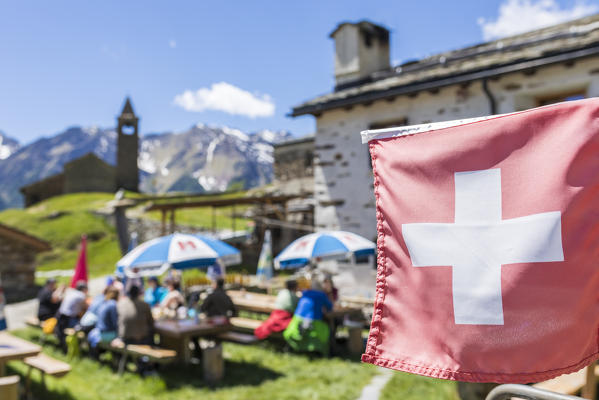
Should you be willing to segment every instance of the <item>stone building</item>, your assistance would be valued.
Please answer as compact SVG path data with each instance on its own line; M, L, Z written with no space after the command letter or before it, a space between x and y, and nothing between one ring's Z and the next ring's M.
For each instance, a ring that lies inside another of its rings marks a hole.
M371 239L376 238L376 222L371 165L367 146L360 143L360 132L365 130L513 112L561 101L599 96L599 14L566 23L444 53L394 66L389 64L389 33L385 28L366 21L341 24L330 34L335 43L335 70L336 86L332 92L305 102L293 108L292 116L311 115L316 118L315 155L314 163L315 223L317 229L342 229L352 231Z
M117 154L116 167L109 164L102 160L93 153L89 153L65 164L62 172L19 188L24 197L24 206L28 207L46 199L63 194L82 192L107 192L111 193L121 188L132 191L138 191L139 179L139 170L137 164L139 140L138 131L138 118L134 112L129 98L127 98L121 114L118 118Z
M286 141L273 145L274 161L273 165L274 175L274 184L281 193L288 194L313 193L314 184L313 178L314 142L314 136L307 136L302 138Z
M44 241L28 234L0 223L0 256L2 260L0 264L0 283L4 290L8 301L10 302L30 297L35 294L37 289L34 283L35 275L35 262L36 254L40 252L50 250L50 245Z

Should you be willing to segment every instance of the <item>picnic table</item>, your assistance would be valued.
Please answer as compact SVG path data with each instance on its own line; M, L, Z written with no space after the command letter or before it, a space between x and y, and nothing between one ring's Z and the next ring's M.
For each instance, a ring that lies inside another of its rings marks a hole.
M265 294L241 291L231 290L227 292L237 309L257 313L265 313L270 314L275 308L276 296ZM329 324L331 339L331 344L333 351L336 345L334 340L339 320L345 320L345 316L357 315L362 313L360 307L335 304L333 310L326 312L325 319ZM356 323L349 327L350 335L349 347L351 352L361 352L362 348L361 329L360 324Z
M22 360L28 357L38 355L42 350L41 346L19 338L7 332L0 332L0 376L4 376L5 372L5 363L11 360Z
M275 308L276 296L265 294L241 291L237 290L230 290L226 292L228 294L238 310L260 313L265 313L270 314Z
M189 345L192 338L203 337L214 337L231 329L231 326L226 318L214 318L199 320L192 319L176 320L157 320L154 324L154 331L160 335L160 346L176 350L178 355L179 360L185 363L189 363L191 359L191 354Z
M275 308L276 296L272 295L234 290L231 290L226 292L230 297L238 310L242 310L259 313L266 313L270 314ZM359 307L336 304L332 310L326 313L327 318L332 319L342 317L346 315L356 314L362 311Z

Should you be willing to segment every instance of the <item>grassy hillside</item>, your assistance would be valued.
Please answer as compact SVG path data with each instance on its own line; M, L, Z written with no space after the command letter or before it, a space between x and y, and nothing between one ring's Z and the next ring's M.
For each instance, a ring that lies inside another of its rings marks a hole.
M114 198L112 194L100 193L77 193L52 198L27 209L10 209L0 212L0 222L17 228L39 237L51 243L52 247L51 251L43 253L38 256L38 270L73 269L76 262L81 235L85 233L88 237L88 266L90 275L98 276L113 272L115 262L121 257L114 228L102 217L92 212L101 208L110 200Z
M86 234L88 238L88 246L87 250L89 274L93 277L113 273L116 261L121 257L114 227L103 217L94 212L105 207L107 202L114 199L114 195L107 193L77 193L54 197L27 209L8 209L0 212L0 222L12 226L41 238L51 243L52 250L38 255L38 270L73 269L76 262L81 235ZM181 224L198 227L198 229L210 229L212 222L212 212L210 208L199 208L197 209L188 209L177 212L177 224ZM232 225L229 209L216 209L216 223L218 229L229 229ZM156 212L142 214L142 217L160 221L160 214ZM247 225L247 220L236 219L236 229L244 229ZM228 197L245 195L243 193L222 195ZM238 207L237 212L243 211Z

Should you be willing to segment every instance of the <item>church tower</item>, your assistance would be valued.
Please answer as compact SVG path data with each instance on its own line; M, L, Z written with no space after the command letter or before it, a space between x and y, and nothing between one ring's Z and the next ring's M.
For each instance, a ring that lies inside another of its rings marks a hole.
M139 144L138 125L139 119L135 114L129 98L127 97L121 114L118 118L117 139L116 181L116 190L123 189L136 192L139 192L139 173L137 161Z

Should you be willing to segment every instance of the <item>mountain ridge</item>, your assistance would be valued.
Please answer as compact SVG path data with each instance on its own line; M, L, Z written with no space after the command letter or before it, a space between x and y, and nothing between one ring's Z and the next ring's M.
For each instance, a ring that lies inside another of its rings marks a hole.
M269 183L272 179L273 144L293 137L288 131L272 131L266 130L250 133L224 126L212 126L199 123L186 130L175 132L150 133L140 137L138 164L140 171L140 190L149 193L164 193L176 191L201 193L206 192L220 192L230 189L247 189ZM90 152L112 165L116 163L116 132L114 128L86 127L72 126L53 136L41 138L24 146L0 131L0 183L4 189L0 192L0 209L23 206L19 188L62 171L64 164ZM1 159L3 146L7 146L7 157Z

